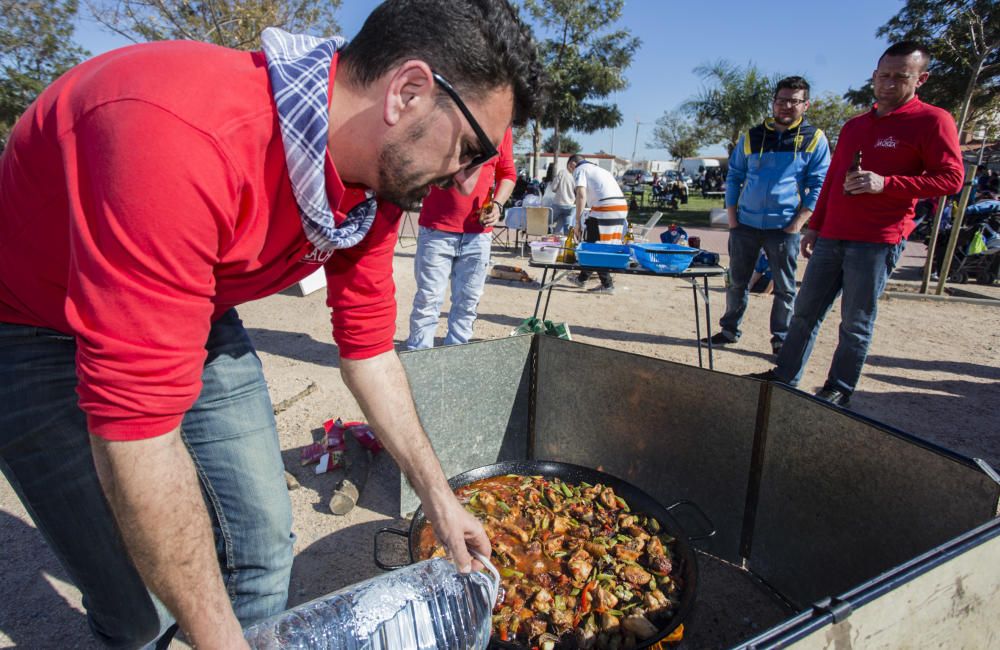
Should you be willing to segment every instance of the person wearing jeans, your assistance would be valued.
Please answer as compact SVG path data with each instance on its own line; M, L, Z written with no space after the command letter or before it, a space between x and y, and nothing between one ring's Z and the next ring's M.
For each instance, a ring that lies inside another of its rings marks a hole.
M789 77L778 81L773 100L773 116L741 136L730 157L726 186L726 204L730 229L729 244L729 282L726 295L726 310L720 321L721 330L710 341L717 346L736 343L742 335L740 327L748 303L749 285L760 250L764 248L773 273L774 287L770 324L772 353L778 354L785 340L796 292L796 271L801 227L813 212L829 165L829 145L822 131L805 121L804 115L809 106L809 84L800 77Z
M878 300L912 230L915 205L918 199L952 194L960 190L964 175L955 122L948 112L920 101L914 91L926 81L929 58L926 48L917 42L906 41L890 46L879 60L872 81L877 102L872 110L847 122L841 131L828 176L813 215L801 240L801 252L809 261L784 345L773 369L749 376L798 386L820 327L837 295L841 295L841 320L838 343L825 383L816 396L838 406L847 406L860 378L874 330ZM861 170L852 168L860 158Z
M46 541L82 593L92 634L110 647L137 647L149 639L159 639L159 647L166 647L175 629L172 615L145 587L121 539L96 472L84 413L79 409L74 361L77 351L75 338L47 328L0 323L0 404L21 406L0 409L0 468L20 498L31 505L31 513ZM284 609L293 555L292 514L273 411L260 362L235 309L231 309L212 325L206 345L201 394L182 420L181 433L203 487L213 528L219 532L217 553L224 583L239 620L255 621ZM229 489L238 476L241 489Z
M451 283L451 300L444 345L467 343L472 336L479 301L483 293L490 256L492 226L499 220L499 206L507 201L515 186L516 172L512 150L512 130L508 127L499 148L499 155L482 165L476 186L470 194L463 194L453 187L448 189L433 187L421 207L414 273L417 286L409 321L410 328L406 344L407 351L433 347L446 289ZM495 189L491 206L487 204L490 192Z

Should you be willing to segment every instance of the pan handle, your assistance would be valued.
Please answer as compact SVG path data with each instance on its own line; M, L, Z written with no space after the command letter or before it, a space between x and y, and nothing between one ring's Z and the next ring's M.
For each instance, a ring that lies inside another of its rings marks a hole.
M696 535L691 535L687 537L688 541L694 541L706 539L714 536L717 532L715 525L702 509L693 502L688 500L680 500L665 508L667 511L673 513L674 508L683 507L690 508L702 521L705 526L704 530L709 531Z
M376 565L383 570L394 570L402 568L409 565L411 563L397 564L389 564L382 561L379 556L379 536L386 534L390 534L405 538L409 541L409 532L391 527L385 527L376 531L374 537L373 559Z

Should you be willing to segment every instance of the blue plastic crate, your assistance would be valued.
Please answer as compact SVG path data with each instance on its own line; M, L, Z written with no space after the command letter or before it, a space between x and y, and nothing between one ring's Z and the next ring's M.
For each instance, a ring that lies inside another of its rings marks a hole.
M700 249L675 244L663 243L641 243L630 245L636 260L643 268L659 273L681 273L689 267L695 256L699 253Z
M628 245L589 243L583 242L578 245L575 252L580 266L616 269L627 269L632 259L632 252Z

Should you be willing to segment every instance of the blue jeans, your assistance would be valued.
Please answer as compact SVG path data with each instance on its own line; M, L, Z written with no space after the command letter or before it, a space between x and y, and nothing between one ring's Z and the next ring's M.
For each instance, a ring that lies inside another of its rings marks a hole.
M416 292L410 317L410 330L406 345L407 350L421 349L433 347L435 334L449 279L451 284L451 303L444 345L467 343L472 335L479 301L483 292L490 255L490 235L486 233L453 233L420 226L415 261Z
M135 648L172 633L173 618L145 588L124 547L94 468L85 416L77 405L74 337L44 328L0 323L0 467L25 506L32 519L82 595L92 633L108 647ZM213 325L207 342L202 393L182 422L182 436L195 464L213 526L222 575L237 615L243 625L281 611L286 604L292 557L291 511L271 403L256 354L234 309Z
M839 340L824 387L838 390L848 396L854 392L867 356L877 315L877 303L884 290L888 278L898 261L905 243L893 244L858 242L819 238L807 266L785 343L778 357L775 373L780 380L796 386L800 380L821 325L837 296L842 293Z
M552 217L553 221L551 231L555 234L567 235L574 226L575 222L575 205L560 205L554 204L552 207Z
M720 320L722 333L734 342L741 337L740 324L747 308L750 280L761 249L766 252L774 283L773 299L770 318L771 345L781 345L786 338L796 293L795 278L800 237L799 233L789 234L780 229L770 230L756 229L742 224L730 230L729 243L730 264L729 269L729 285L726 295L726 312Z

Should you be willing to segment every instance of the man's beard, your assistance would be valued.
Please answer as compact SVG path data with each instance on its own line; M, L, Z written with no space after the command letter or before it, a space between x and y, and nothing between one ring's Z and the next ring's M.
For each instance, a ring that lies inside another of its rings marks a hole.
M774 122L778 124L786 127L792 124L795 120L795 118L791 116L787 116L773 115Z
M403 142L387 142L379 152L379 188L377 193L379 200L388 201L407 211L416 211L428 192L431 185L436 185L445 188L450 187L453 181L451 177L426 180L422 180L424 175L414 170L412 158L404 152L413 147L422 137L425 131L424 124L420 123L412 127L406 134Z

